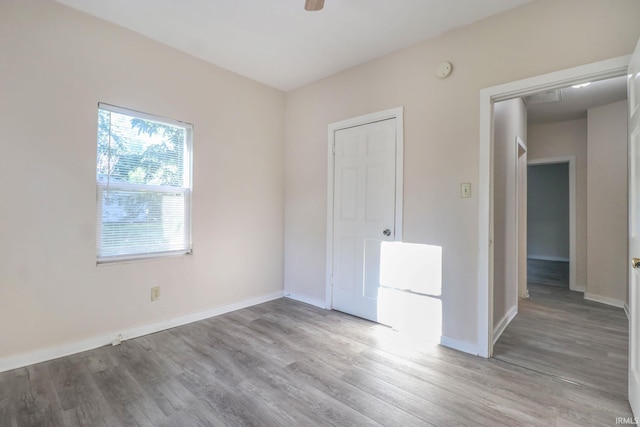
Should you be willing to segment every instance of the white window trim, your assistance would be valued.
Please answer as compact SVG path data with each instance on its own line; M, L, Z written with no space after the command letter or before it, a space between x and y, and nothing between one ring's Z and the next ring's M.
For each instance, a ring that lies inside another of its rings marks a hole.
M177 120L103 103L98 103L98 110L104 110L155 122L184 128L186 133L185 178L189 183L190 187L180 187L138 184L117 182L117 183L96 179L96 221L102 217L102 203L97 203L102 197L102 193L105 189L163 193L182 193L185 199L185 210L184 214L185 222L184 230L185 234L186 249L174 251L157 251L146 253L129 254L114 256L100 256L98 250L101 246L101 224L96 223L96 266L140 260L188 255L193 254L192 231L192 202L193 180L193 124Z

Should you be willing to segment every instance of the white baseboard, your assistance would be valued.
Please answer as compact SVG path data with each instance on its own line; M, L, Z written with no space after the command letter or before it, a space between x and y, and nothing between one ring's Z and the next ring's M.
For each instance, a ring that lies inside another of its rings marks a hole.
M440 340L440 345L456 350L478 356L480 354L476 344L458 340L444 336L442 336Z
M327 308L324 300L321 300L307 297L285 291L284 293L284 297L287 298L314 306L324 309Z
M527 255L527 259L541 260L548 261L570 262L570 259L565 257L546 256L544 255Z
M93 349L110 344L121 334L122 341L158 332L209 318L283 297L283 291L278 291L258 297L191 314L121 331L117 331L76 342L61 345L18 355L0 358L0 372L11 370Z
M627 319L629 319L629 307L627 302L625 302L623 308L625 312Z
M510 309L494 328L493 333L493 339L492 344L494 345L500 337L506 328L515 317L517 314L517 307L515 306Z
M585 291L584 295L584 299L605 304L613 306L620 308L624 308L625 302L617 299L596 295Z

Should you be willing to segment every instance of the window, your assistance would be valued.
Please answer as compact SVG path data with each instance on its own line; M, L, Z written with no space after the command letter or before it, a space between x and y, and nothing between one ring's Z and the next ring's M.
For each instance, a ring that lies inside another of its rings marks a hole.
M100 103L98 108L97 163L96 171L97 205L97 263L130 259L191 253L192 125Z

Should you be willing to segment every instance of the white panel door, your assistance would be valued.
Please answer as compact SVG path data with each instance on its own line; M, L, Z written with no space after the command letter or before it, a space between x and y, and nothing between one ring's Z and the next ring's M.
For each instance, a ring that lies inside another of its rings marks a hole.
M629 401L635 417L640 417L640 40L629 65L628 74L628 99L629 121L628 135L629 151L629 254L632 258L632 267L629 276Z
M396 123L396 118L335 131L333 265L333 290L332 305L334 309L378 322L378 289L380 285L380 257L382 241L394 241L395 235Z

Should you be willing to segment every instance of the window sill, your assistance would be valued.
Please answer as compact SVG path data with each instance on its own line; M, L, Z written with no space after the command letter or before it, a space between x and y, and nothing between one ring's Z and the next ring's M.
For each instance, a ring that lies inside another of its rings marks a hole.
M187 252L162 253L137 256L125 257L108 259L96 260L96 267L104 267L137 263L148 261L156 261L166 259L170 259L187 258L193 256L193 250Z

